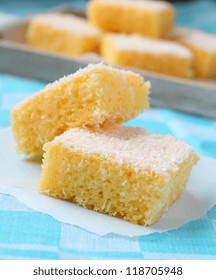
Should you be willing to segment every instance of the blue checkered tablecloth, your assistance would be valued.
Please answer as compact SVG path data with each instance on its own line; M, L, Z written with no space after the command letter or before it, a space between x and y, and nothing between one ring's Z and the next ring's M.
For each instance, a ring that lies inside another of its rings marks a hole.
M102 237L84 230L80 228L59 222L51 217L32 210L11 196L0 194L0 259L216 259L216 205L211 209L203 217L191 222L180 228L163 233L158 233L132 238L123 237L111 234ZM169 133L189 143L200 154L216 158L216 122L212 120L181 113L166 109L152 109L129 122L130 125L143 127L157 133ZM0 73L0 127L8 127L10 123L9 117L11 109L15 104L31 94L43 88L45 84L38 81L12 76L5 73ZM198 1L185 6L180 4L178 8L180 17L178 19L179 23L184 23L212 31L216 31L216 18L213 13L216 6L214 1ZM39 1L20 1L0 0L0 11L21 15L40 9ZM207 14L207 2L209 18L205 20L198 16L192 20L188 15L192 10L201 9ZM47 8L58 1L43 1L43 9L46 2ZM0 154L0 165L2 163Z

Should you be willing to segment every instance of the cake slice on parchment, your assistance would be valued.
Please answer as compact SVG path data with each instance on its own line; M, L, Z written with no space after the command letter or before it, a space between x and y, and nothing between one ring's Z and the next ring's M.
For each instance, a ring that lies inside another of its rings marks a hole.
M156 222L163 214L182 193L186 186L192 167L197 162L198 157L190 146L183 142L177 140L173 137L169 135L165 135L153 134L141 128L126 127L118 125L113 126L105 129L91 129L73 128L69 130L62 135L57 137L52 142L45 144L45 151L42 169L42 174L39 186L39 191L47 195L68 200L89 209L115 216L136 224L150 225Z
M80 70L49 85L39 92L31 96L16 106L13 110L11 116L12 129L16 140L18 152L31 156L42 155L42 148L45 143L54 139L54 137L61 134L68 129L73 127L92 126L96 126L101 125L105 122L118 123L129 120L136 116L144 110L148 108L149 104L148 97L150 85L149 82L145 82L141 75L128 71L121 70L100 63L98 64L92 64L85 68Z

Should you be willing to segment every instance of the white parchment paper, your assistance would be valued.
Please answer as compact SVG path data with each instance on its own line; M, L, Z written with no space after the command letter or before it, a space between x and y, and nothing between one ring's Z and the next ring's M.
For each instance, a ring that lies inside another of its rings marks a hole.
M186 190L182 196L157 223L149 227L135 225L117 218L95 212L91 210L85 209L69 202L49 197L38 193L37 187L41 171L41 162L25 160L22 156L17 154L15 150L15 144L10 129L0 129L0 193L12 195L32 209L54 217L58 221L78 226L89 231L102 235L110 233L114 233L126 236L136 236L149 234L155 232L162 232L177 228L192 220L198 218L207 212L216 202L216 160L202 156L199 163L194 167Z

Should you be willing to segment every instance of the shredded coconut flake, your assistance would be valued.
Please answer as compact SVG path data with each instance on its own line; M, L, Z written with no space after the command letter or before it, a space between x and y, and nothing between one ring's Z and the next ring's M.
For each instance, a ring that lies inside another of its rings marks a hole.
M187 159L190 154L194 153L192 148L187 144L181 141L177 140L173 136L167 135L153 134L141 128L136 128L116 125L105 130L99 129L95 131L78 128L72 128L60 136L56 137L53 141L53 143L60 143L72 152L80 152L86 154L97 154L104 158L108 158L120 164L131 164L135 169L144 171L147 170L151 173L154 172L158 174L166 174L168 170L174 171L178 169L179 164L186 159Z
M97 70L109 70L123 73L121 74L129 75L133 74L134 75L138 75L139 77L139 74L133 72L128 70L121 70L108 65L106 65L102 62L95 64L90 64L86 67L82 69L80 69L76 72L67 76L63 77L60 79L52 83L47 85L45 89L50 89L54 87L56 87L69 82L76 78L84 75L92 71Z
M190 29L186 28L176 28L173 33L175 35L181 40L184 42L196 47L215 53L216 53L216 34L213 34L204 32L197 30Z
M159 11L167 9L169 7L171 7L171 5L164 1L157 1L131 0L97 0L102 4L109 4L117 6L123 6L134 7L139 9L148 10Z
M88 23L85 19L75 16L75 15L59 13L51 13L49 14L45 14L39 15L34 17L32 21L34 23L41 23L46 25L51 26L57 29L62 30L69 32L75 33L79 35L94 35L99 36L100 34L100 30Z
M36 95L40 95L41 94L46 90L50 90L54 88L58 88L60 89L63 84L66 84L73 81L74 78L80 77L87 74L92 71L97 70L109 70L113 71L113 74L118 71L119 72L126 75L134 75L141 76L138 74L128 70L122 70L115 67L115 68L111 66L107 65L106 65L102 62L95 64L89 64L87 67L80 69L76 72L72 74L65 76L54 82L47 85L44 89L40 91L35 93L28 97L18 104L16 106L17 109L24 103L28 101L33 97Z
M192 56L192 52L185 47L178 43L165 40L158 40L150 39L140 35L136 34L131 35L115 34L110 34L106 36L112 40L112 41L115 47L116 48L120 50L130 51L134 51L148 53L152 53L160 55L171 55L189 58L193 57Z

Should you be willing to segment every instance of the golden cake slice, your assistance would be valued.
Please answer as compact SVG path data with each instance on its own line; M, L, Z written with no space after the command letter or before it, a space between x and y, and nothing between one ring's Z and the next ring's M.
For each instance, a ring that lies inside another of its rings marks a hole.
M114 32L133 33L139 33L143 35L152 37L156 38L160 38L166 35L170 30L172 28L175 16L175 11L172 5L167 2L159 1L147 1L139 0L135 1L131 0L93 0L89 3L87 12L90 22L96 26L106 31Z
M54 13L50 14L45 14L36 16L30 21L27 32L27 43L33 47L41 49L46 51L58 53L73 56L77 56L83 53L90 52L96 52L99 50L100 38L100 31L95 27L90 25L86 20L73 15L64 14L58 13Z
M93 126L109 122L118 122L126 121L136 116L149 106L148 95L150 85L148 81L145 83L143 77L138 74L128 71L120 70L100 63L98 64L91 64L85 68L80 70L49 85L43 90L31 96L19 104L13 109L11 117L13 131L16 139L18 152L31 156L35 156L42 153L42 148L45 143L54 139L54 137L61 134L68 129L74 127L79 127L87 125Z
M93 130L77 128L73 128L64 133L45 145L45 151L39 188L40 192L50 196L68 200L84 207L103 213L118 217L133 223L139 224L150 225L156 222L163 214L182 193L186 186L192 167L197 161L198 157L190 146L183 142L176 140L173 136L154 134L140 128L126 127L117 125L104 129Z
M198 78L216 79L216 35L196 30L185 28L175 28L171 34L170 33L170 38L178 41L190 49L194 55L194 59L195 73Z
M193 55L191 51L187 48L176 42L171 42L167 40L155 40L147 38L143 36L137 35L113 34L108 34L103 36L101 48L102 58L107 62L115 65L119 65L139 68L144 70L153 71L160 73L165 74L181 77L188 78L193 76Z

